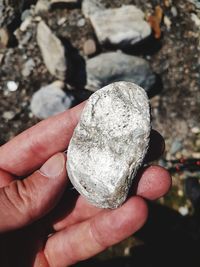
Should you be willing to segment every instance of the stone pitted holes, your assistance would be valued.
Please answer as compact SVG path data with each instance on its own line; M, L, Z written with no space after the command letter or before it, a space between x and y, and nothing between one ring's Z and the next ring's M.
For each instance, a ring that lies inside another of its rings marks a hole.
M114 209L122 205L126 199L131 185L138 169L142 164L148 148L151 127L150 118L150 108L148 98L144 89L130 82L116 82L100 89L90 97L84 109L77 127L76 127L68 148L67 163L67 169L70 180L77 191L91 203L98 207Z

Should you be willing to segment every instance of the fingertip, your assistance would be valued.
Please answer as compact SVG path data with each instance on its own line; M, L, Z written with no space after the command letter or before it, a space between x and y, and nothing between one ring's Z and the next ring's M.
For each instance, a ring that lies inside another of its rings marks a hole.
M144 169L142 173L139 178L139 181L137 185L137 189L136 194L142 197L146 198L150 200L154 200L159 198L163 196L170 190L172 181L169 172L163 168L159 166L151 166L145 169Z

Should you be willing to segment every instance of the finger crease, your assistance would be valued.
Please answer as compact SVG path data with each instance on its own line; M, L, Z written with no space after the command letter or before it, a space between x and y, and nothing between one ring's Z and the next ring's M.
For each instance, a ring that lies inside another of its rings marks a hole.
M96 225L95 220L91 220L90 222L90 226L91 236L94 240L95 242L100 248L102 250L106 249L108 246L102 239L100 236L101 235L98 230L98 227Z

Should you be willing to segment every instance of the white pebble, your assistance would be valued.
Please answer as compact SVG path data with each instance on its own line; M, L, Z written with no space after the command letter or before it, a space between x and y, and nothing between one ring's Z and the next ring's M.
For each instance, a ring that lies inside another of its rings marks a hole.
M188 215L189 212L188 207L184 206L179 207L179 210L178 210L181 215L184 216Z
M7 88L10 92L14 92L17 91L17 90L19 86L19 84L14 81L8 81L7 84Z

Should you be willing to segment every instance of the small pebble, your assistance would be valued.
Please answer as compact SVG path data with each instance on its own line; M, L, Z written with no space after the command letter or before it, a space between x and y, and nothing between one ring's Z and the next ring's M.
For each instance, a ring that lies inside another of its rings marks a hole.
M198 16L194 13L191 14L191 19L195 24L197 27L200 27L200 20Z
M31 23L32 21L32 17L28 17L21 23L20 27L20 30L23 32L25 32Z
M191 130L191 132L195 134L199 134L200 132L200 128L198 127L193 127Z
M182 149L182 142L181 144L180 140L176 140L178 139L174 140L171 146L170 152L173 156L175 154Z
M65 17L63 17L59 19L57 23L60 27L62 25L66 22L67 18Z
M19 84L14 81L8 81L7 83L7 87L8 91L13 92L17 91L17 90L19 86Z
M181 215L184 216L188 215L189 212L188 207L184 206L178 208L180 209L178 210Z
M0 31L0 48L5 48L9 45L8 44L10 38L10 35L7 29L3 28L1 28Z
M184 194L182 190L178 190L178 196L183 197Z
M174 6L171 7L171 12L173 16L173 17L177 17L178 13L177 8Z
M167 28L168 32L171 28L172 23L168 16L164 16L164 23Z
M27 61L25 63L23 67L22 74L24 77L28 77L31 73L35 66L35 63L33 59L32 58Z
M77 25L79 27L83 27L84 26L86 22L84 18L82 18L78 20Z
M200 159L200 152L193 152L192 155L193 158L196 159Z
M7 111L3 112L3 116L2 114L3 119L7 120L11 120L15 117L15 113L12 111Z
M130 254L130 250L131 248L130 247L126 247L124 250L124 256L129 256Z
M0 66L1 64L2 63L4 58L4 54L0 54Z
M96 44L94 40L93 39L89 39L87 40L86 40L83 46L84 53L86 56L90 56L95 54L96 52Z

